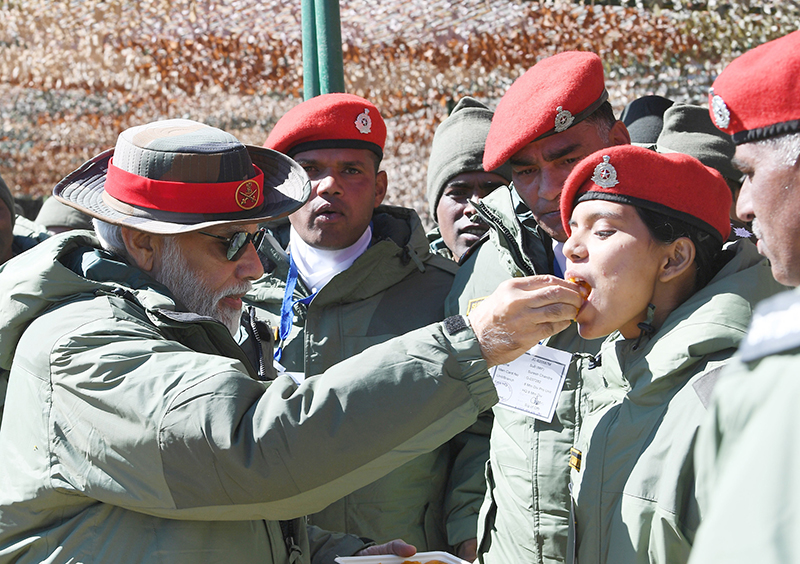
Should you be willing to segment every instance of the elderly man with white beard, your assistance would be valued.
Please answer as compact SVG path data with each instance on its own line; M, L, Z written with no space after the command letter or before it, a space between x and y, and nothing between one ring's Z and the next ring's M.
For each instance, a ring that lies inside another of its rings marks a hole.
M120 135L115 148L100 154L60 181L53 196L95 218L97 237L83 230L54 236L0 267L0 368L10 371L5 414L0 431L0 562L238 562L293 563L330 562L337 555L393 553L410 557L415 548L398 540L376 547L354 536L327 532L307 525L303 516L387 473L465 429L498 399L486 367L511 360L548 334L563 329L575 315L582 298L568 286L521 279L505 285L467 318L456 316L370 349L300 385L263 363L256 368L232 336L238 331L243 295L264 270L256 250L264 236L257 223L285 216L300 207L311 192L307 175L293 160L268 149L244 145L223 131L187 120L171 120L130 128ZM266 358L271 358L271 331L262 335ZM351 402L361 408L343 410Z

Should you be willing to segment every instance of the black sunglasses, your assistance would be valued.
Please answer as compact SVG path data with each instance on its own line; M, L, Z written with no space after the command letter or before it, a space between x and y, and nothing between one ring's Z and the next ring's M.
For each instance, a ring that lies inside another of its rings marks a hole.
M230 238L200 231L198 233L221 240L226 242L228 246L226 256L229 261L236 261L240 259L245 252L247 244L252 242L256 249L258 250L266 234L266 228L259 228L255 233L250 233L243 231L234 233Z

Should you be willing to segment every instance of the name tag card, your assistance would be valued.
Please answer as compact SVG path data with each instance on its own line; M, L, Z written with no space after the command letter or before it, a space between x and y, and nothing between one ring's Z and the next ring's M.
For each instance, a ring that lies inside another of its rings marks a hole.
M504 407L546 422L552 421L559 394L563 386L572 356L572 354L542 345L536 345L513 362L494 367L491 373L499 398L499 404Z

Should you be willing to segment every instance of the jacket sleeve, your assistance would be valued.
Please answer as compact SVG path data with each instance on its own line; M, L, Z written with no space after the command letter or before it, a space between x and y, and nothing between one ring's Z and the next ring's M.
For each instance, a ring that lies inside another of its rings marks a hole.
M450 337L438 323L377 346L332 367L321 376L297 385L286 375L267 383L249 379L239 361L182 348L176 343L141 336L141 328L129 331L120 323L111 342L106 331L102 353L90 344L98 335L71 338L55 356L54 363L67 367L54 392L55 417L52 430L56 463L53 470L55 484L105 502L161 517L207 520L288 519L320 510L330 503L393 470L419 454L434 449L474 423L478 415L498 400L474 334L467 330ZM90 356L79 363L68 360L79 347L103 355L103 360Z
M309 542L311 558L311 564L327 564L332 563L337 556L351 556L366 547L375 543L369 543L353 535L342 533L336 533L324 530L316 526L308 525L307 530Z

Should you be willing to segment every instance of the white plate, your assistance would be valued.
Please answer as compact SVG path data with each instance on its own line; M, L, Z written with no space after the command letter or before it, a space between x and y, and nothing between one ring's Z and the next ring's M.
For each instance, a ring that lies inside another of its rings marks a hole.
M356 556L344 557L337 557L334 561L340 564L402 564L408 562L416 562L423 564L438 560L447 564L471 564L446 552L442 551L432 551L430 552L420 552L410 557L404 557L389 555Z

